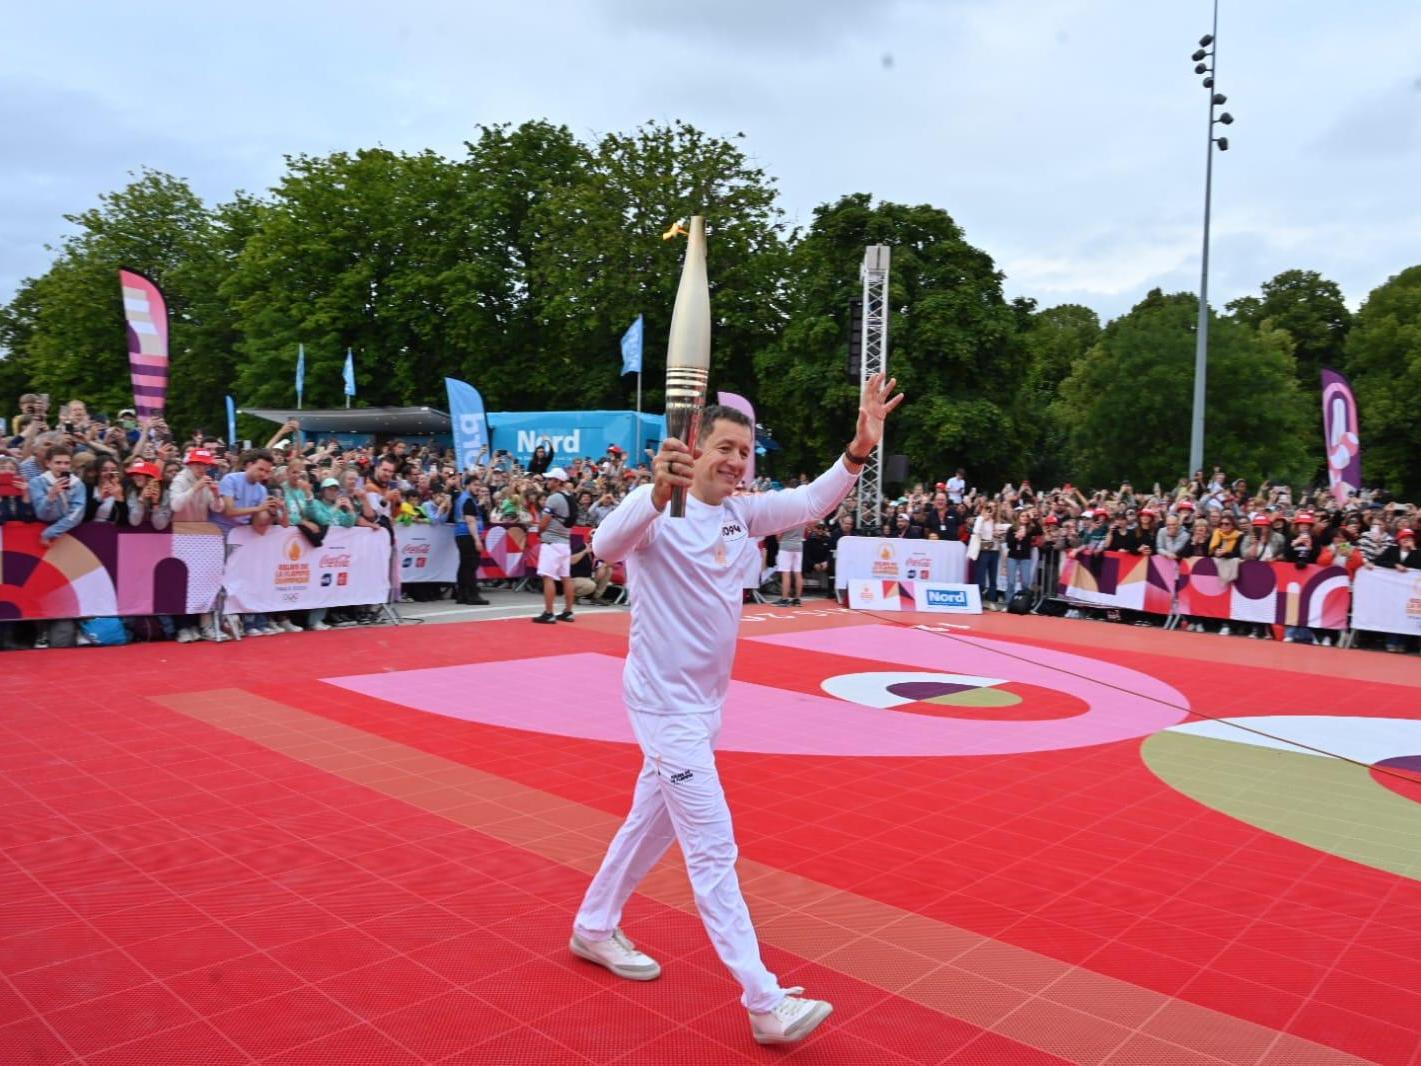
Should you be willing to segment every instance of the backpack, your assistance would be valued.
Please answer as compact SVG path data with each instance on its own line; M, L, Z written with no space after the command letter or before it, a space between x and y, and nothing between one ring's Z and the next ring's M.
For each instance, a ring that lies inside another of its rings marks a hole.
M128 633L124 626L122 619L114 617L94 617L82 623L81 629L92 645L101 646L114 646L127 644L129 640ZM53 646L53 636L51 636L51 646Z
M140 643L158 642L168 639L160 621L156 616L135 616L125 620L131 642Z
M556 493L563 498L567 507L568 515L565 520L555 515L553 517L565 523L565 527L569 532L577 523L579 510L576 496L570 491L564 490Z
M1030 613L1032 605L1032 595L1029 590L1021 589L1014 593L1007 606L1007 611L1012 614L1023 615Z

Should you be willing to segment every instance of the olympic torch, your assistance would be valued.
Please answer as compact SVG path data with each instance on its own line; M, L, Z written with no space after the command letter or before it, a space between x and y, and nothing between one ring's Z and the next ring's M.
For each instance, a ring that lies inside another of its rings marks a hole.
M688 234L688 244L671 320L667 354L667 374L665 400L668 436L681 440L694 452L707 391L710 356L710 306L706 265L704 216L691 216ZM672 493L669 511L671 517L683 517L685 510L685 489L677 488Z

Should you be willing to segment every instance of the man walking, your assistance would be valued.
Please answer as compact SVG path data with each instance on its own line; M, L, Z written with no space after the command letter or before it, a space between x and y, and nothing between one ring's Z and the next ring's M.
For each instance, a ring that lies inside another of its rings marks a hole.
M633 606L630 647L622 679L631 727L644 756L629 815L612 842L575 919L569 950L625 979L650 981L660 975L659 963L637 950L618 925L630 894L676 839L682 848L697 907L719 957L741 985L754 1040L765 1045L801 1041L831 1013L831 1004L802 997L803 988L784 989L765 967L734 869L738 852L713 753L730 678L741 609L739 564L744 541L813 521L832 511L847 494L882 435L884 420L904 399L892 394L895 383L879 373L863 386L855 438L842 457L813 483L791 491L734 496L753 449L753 426L742 413L720 405L706 408L694 453L681 441L666 439L653 464L654 484L636 489L597 529L593 545L600 559L626 562ZM675 488L687 488L685 518L673 519L662 514Z
M574 621L575 588L570 569L571 545L571 530L577 519L576 497L566 490L568 478L563 468L554 467L547 471L544 479L548 492L539 521L540 548L537 571L543 580L544 612L531 620L543 624ZM562 588L565 609L561 614L553 614L559 582Z

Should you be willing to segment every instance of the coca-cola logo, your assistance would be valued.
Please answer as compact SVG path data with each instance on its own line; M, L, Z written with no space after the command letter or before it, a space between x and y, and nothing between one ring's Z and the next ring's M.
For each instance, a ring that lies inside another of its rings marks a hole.
M338 568L350 566L351 558L349 554L344 554L334 555L328 554L322 556L318 565L323 568Z
M409 543L404 546L404 550L405 554L413 555L420 554L418 555L428 554L431 550L432 546L427 543Z

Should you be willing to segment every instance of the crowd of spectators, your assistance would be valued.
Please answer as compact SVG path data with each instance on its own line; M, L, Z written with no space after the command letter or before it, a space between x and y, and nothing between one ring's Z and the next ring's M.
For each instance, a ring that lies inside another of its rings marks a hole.
M452 523L460 556L459 579L449 592L460 604L484 604L477 571L491 525L538 530L556 542L572 525L596 527L630 490L651 480L647 461L612 447L602 457L559 457L541 445L524 467L508 452L483 453L469 469L461 471L452 448L394 440L377 449L308 440L295 419L279 427L263 447L242 449L201 429L181 438L160 418L139 418L131 408L106 418L75 399L52 412L47 396L27 394L0 451L0 521L38 521L46 543L86 521L163 530L175 522L211 522L221 527L295 525L312 544L320 544L330 527ZM778 571L778 606L801 604L806 577L832 596L836 548L844 535L961 541L966 545L986 609L1002 610L1016 597L1048 594L1036 569L1041 561L1111 550L1178 558L1206 555L1215 558L1421 569L1415 534L1416 507L1367 490L1339 506L1329 493L1233 479L1217 468L1172 486L1084 491L1069 484L1038 491L1027 480L993 491L972 487L964 469L885 501L876 521L859 528L850 505L803 530L788 530L764 543L762 579ZM379 619L380 605L274 615L175 617L126 621L131 636L219 641L363 624ZM613 571L584 547L572 554L563 613L554 616L550 585L541 621L572 620L572 602L599 602L612 585ZM1 625L6 646L45 646L53 638L54 623ZM762 476L746 492L782 487ZM1189 618L1188 627L1202 631L1205 621ZM1250 635L1265 635L1262 627L1245 627Z
M898 498L885 501L877 527L860 534L929 539L958 539L967 544L985 607L1001 610L1017 592L1033 587L1033 559L1079 557L1109 550L1179 559L1192 557L1343 566L1351 574L1363 566L1421 570L1421 552L1417 552L1417 505L1396 500L1383 490L1362 490L1340 504L1327 489L1300 490L1267 481L1255 487L1216 468L1210 476L1201 470L1166 489L1158 484L1137 490L1128 480L1115 489L1084 491L1070 484L1037 491L1027 480L992 493L968 487L962 470L931 487L920 483ZM1265 626L1231 626L1225 621L1215 631L1267 638ZM1283 639L1332 643L1334 634L1291 631ZM1191 631L1206 631L1205 619L1186 619ZM1406 647L1400 638L1387 637L1386 646L1395 652ZM1114 612L1107 612L1111 620L1130 620ZM1090 613L1075 607L1073 616Z

